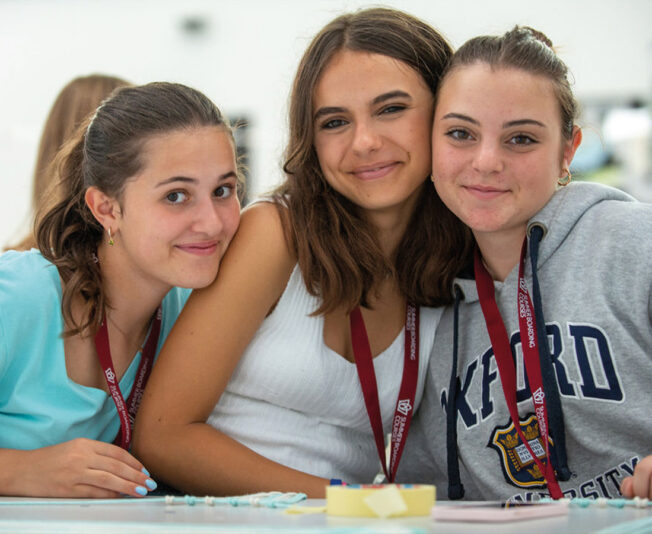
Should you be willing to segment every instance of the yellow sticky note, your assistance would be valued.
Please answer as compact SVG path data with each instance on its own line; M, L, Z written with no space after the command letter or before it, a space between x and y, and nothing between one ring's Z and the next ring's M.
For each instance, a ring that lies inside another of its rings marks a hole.
M333 516L360 517L390 517L423 516L428 515L435 501L435 487L431 485L343 485L326 487L327 505L326 514Z
M388 485L387 487L372 493L365 497L363 501L375 515L381 518L387 518L393 516L402 515L406 513L408 508L398 488L394 485Z

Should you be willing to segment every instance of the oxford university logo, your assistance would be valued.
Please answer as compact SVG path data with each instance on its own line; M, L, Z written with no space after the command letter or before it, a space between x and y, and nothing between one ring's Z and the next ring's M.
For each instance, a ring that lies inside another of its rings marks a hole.
M509 424L503 427L496 427L487 446L491 447L498 452L501 462L501 466L506 480L511 484L520 488L545 487L545 478L529 451L523 443L516 430L511 419ZM524 420L519 421L523 433L535 455L541 460L545 460L545 450L543 439L540 435L536 415L532 414ZM553 441L549 436L549 444L552 451Z

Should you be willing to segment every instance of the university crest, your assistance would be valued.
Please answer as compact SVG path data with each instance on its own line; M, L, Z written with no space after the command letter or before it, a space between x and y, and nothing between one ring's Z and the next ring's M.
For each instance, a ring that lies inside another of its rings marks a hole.
M495 428L487 446L497 451L500 457L502 470L506 480L514 486L522 488L545 487L545 479L534 459L520 438L511 419L507 426ZM541 460L545 460L545 450L543 440L540 435L536 416L533 414L519 422L524 435L535 455ZM553 446L553 441L549 438L550 450Z

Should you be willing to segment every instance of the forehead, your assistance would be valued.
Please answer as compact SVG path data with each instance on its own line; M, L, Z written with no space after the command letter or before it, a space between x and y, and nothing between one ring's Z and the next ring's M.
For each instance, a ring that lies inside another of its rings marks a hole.
M344 49L336 53L326 65L316 84L314 92L314 108L326 105L341 105L349 101L362 100L372 98L389 90L403 90L411 94L417 93L432 94L420 74L404 62L385 55Z
M225 155L230 159L234 159L234 151L231 137L223 126L196 126L152 135L143 142L140 153L142 163L146 166L166 166L187 165L197 158L215 156L223 159Z
M524 115L548 123L556 121L561 122L558 100L551 80L544 76L528 72L520 69L507 67L493 67L485 63L479 63L457 67L446 76L439 88L436 112L437 116L451 112L479 115L496 116L505 116L505 120L511 120L516 115Z

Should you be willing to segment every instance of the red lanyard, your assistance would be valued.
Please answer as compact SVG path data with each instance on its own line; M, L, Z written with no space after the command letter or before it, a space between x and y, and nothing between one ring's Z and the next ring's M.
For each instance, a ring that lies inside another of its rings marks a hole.
M533 451L521 428L517 407L516 392L516 372L508 335L495 300L494 285L493 281L483 264L478 249L475 250L474 265L476 284L481 305L498 368L504 394L513 424L520 438L545 478L550 495L556 499L564 497L557 481L550 458L548 431L548 419L539 358L536 324L532 304L524 277L524 268L527 245L527 237L522 245L518 278L518 297L519 327L526 372L531 391L540 434L545 452L545 465Z
M356 307L350 314L350 325L355 362L367 411L374 435L379 457L388 482L393 482L404 447L412 417L418 377L419 345L419 309L408 302L406 313L404 359L403 375L392 425L390 465L388 470L385 452L385 442L379 401L377 384L368 337L360 309Z
M110 393L114 401L122 425L113 443L120 445L124 450L129 450L132 428L153 363L158 343L161 325L161 307L156 312L152 325L150 333L141 354L141 359L130 395L125 403L117 381L110 351L108 332L106 320L103 321L95 337L96 350L107 384Z

